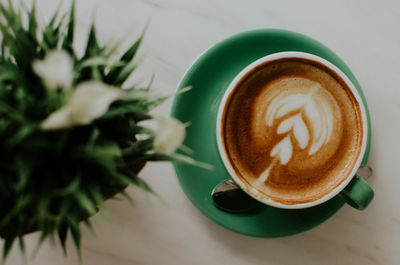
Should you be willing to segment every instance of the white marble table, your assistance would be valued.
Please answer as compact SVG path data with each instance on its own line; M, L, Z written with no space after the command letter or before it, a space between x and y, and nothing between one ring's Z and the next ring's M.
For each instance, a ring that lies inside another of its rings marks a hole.
M149 164L141 174L150 183L163 201L133 188L128 190L135 200L133 207L127 201L113 201L108 204L113 221L101 216L95 216L96 237L86 232L83 241L83 256L85 265L149 265L228 264L232 265L253 264L275 264L284 265L307 264L400 264L400 155L400 36L398 28L400 24L400 3L396 1L338 1L202 0L85 0L77 2L77 16L78 38L83 45L85 35L94 13L100 37L105 40L123 36L132 41L140 32L149 20L150 24L141 51L142 63L137 75L147 79L155 72L154 88L160 91L172 92L186 69L201 52L217 41L244 30L267 27L283 28L298 31L319 40L333 50L350 66L363 88L371 110L373 135L370 162L376 175L368 180L377 193L375 199L367 210L360 212L345 206L332 218L313 230L291 237L272 239L251 238L237 234L220 227L201 214L188 200L180 188L171 165L164 163ZM37 256L30 264L51 265L78 264L72 243L68 241L69 256L64 258L60 249L49 242L44 243ZM49 17L60 2L52 0L37 0L38 8L44 19ZM15 247L6 264L22 264L19 252ZM32 249L37 241L38 234L28 236L28 250ZM168 102L156 111L167 113L172 102ZM68 6L71 1L64 1L63 7Z

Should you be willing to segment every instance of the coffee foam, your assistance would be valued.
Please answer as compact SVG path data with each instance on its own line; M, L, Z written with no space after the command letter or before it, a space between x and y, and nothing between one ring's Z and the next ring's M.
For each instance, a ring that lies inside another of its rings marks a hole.
M239 178L251 189L255 189L265 197L286 204L296 204L314 201L325 195L341 183L351 171L360 151L362 135L361 113L357 102L346 84L334 73L320 64L302 59L289 58L267 63L248 74L240 81L230 99L223 116L223 136L228 157Z

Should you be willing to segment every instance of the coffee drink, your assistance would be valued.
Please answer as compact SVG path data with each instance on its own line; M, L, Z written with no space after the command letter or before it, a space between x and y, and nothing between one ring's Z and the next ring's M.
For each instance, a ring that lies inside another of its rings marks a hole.
M225 103L221 121L221 137L227 158L235 173L248 190L254 189L262 196L279 203L289 205L313 202L328 194L342 183L351 173L360 154L364 130L361 109L351 90L339 75L321 63L303 58L282 58L260 64L240 79Z

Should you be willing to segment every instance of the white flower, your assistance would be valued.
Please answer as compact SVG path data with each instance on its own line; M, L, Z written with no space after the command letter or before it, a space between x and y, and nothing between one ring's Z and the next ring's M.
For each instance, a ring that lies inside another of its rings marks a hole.
M68 88L71 84L73 76L73 61L70 55L66 51L60 50L53 50L48 53L43 60L36 60L32 63L32 67L35 73L40 77L41 77L48 89L53 91L59 87L64 88Z
M185 138L186 134L186 130L185 125L178 120L174 118L168 117L163 117L154 117L157 124L157 128L155 137L154 142L154 150L156 153L171 154L182 144Z
M88 124L95 119L100 117L107 111L109 107L114 101L123 97L123 92L120 90L96 81L89 81L80 84L76 87L66 105L49 115L41 124L41 128L45 130L52 130L59 129L76 125L84 125Z

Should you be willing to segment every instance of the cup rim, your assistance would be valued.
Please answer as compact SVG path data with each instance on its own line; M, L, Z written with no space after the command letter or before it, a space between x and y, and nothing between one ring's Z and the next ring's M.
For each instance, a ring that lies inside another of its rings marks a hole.
M217 143L219 154L226 169L233 180L242 190L255 199L266 205L286 209L299 209L312 207L323 203L337 195L347 186L356 174L356 172L361 165L366 150L368 135L368 121L366 113L366 109L362 99L358 91L347 75L336 66L327 60L314 54L304 52L292 51L286 51L267 55L258 59L247 66L236 75L229 85L224 94L220 103L217 116L216 133ZM341 183L327 194L317 200L311 202L294 204L285 204L273 200L262 195L253 187L249 189L239 178L229 161L225 148L224 141L222 137L222 118L226 104L231 95L234 91L237 85L245 75L254 69L258 66L268 62L285 58L297 58L310 60L322 64L339 75L349 88L360 107L362 122L362 126L363 132L360 152L352 170Z

